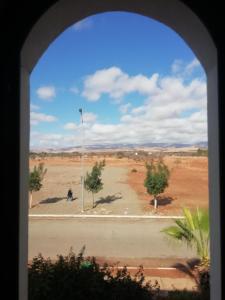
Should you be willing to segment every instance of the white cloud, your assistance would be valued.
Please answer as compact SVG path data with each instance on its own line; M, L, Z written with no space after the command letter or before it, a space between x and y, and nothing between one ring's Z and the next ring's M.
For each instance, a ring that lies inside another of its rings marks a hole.
M103 94L108 94L111 98L116 100L120 99L125 95L130 93L137 92L143 95L148 95L154 92L156 88L156 83L158 79L159 75L158 74L154 74L149 78L141 74L134 76L130 76L122 71L120 68L113 66L113 67L96 71L94 74L87 76L84 82L84 89L82 94L87 100L92 101L98 101Z
M31 125L36 125L41 122L53 122L57 121L57 118L55 116L49 115L42 113L31 112L30 115L30 121Z
M181 60L177 59L174 61L171 67L171 69L172 73L176 75L185 78L183 77L187 77L191 75L192 75L193 72L201 66L200 61L195 58L189 63L188 64Z
M72 28L76 31L80 31L92 28L93 24L93 20L89 19L91 18L85 18L87 19L82 19L84 20L79 21L72 26Z
M110 98L117 99L133 92L137 92L144 96L144 101L135 107L129 101L117 107L122 114L120 120L117 124L107 123L102 123L96 115L90 112L84 113L85 144L120 143L141 143L154 142L177 143L194 143L202 141L207 141L207 102L206 83L203 79L195 78L186 80L184 69L191 70L198 67L198 62L193 61L183 66L179 71L181 75L174 74L170 76L160 76L156 74L148 78L140 74L134 76L130 76L118 68L114 67L97 71L86 78L83 93L88 100L97 101L103 94L107 94ZM81 141L81 135L80 124L76 127L68 122L67 127L74 130L73 135L63 135L60 140L57 135L52 137L52 144L62 146L80 145ZM51 144L48 138L39 136L34 139L38 144L40 139L42 143Z
M176 59L173 63L171 67L172 74L173 73L175 74L178 73L183 69L183 61L178 59Z
M191 74L194 70L195 69L199 67L200 66L202 65L200 63L196 58L185 67L185 71L187 74Z
M92 123L96 121L97 117L97 115L93 113L89 112L87 112L83 114L83 121L86 123Z
M135 115L138 114L144 113L146 109L146 107L144 106L138 106L140 107L136 107L132 109L131 113Z
M131 108L132 104L131 103L127 103L123 105L122 104L119 108L119 111L123 114L127 113L130 108Z
M36 92L39 98L45 100L52 100L56 95L55 87L53 86L44 86L39 88L38 88Z
M67 146L76 145L77 141L80 143L80 139L75 136L74 134L72 135L66 135L55 133L54 134L50 133L43 133L36 131L31 131L31 148L40 148L47 147L45 148L53 147L57 147L55 148Z
M93 113L89 112L85 112L87 113L83 113L83 117L84 125L85 128L89 128L90 125L96 121L97 117L97 115ZM70 122L66 123L63 127L64 129L69 130L78 130L79 132L80 128L80 124L77 125L77 124L73 122Z
M30 109L31 111L35 110L39 110L41 108L39 106L32 103L30 105Z
M63 128L67 130L73 130L77 129L78 126L74 123L72 122L68 122L70 123L66 123Z

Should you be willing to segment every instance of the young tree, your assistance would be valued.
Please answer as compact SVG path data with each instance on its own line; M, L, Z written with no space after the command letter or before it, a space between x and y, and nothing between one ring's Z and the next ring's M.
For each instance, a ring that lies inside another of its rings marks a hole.
M144 182L144 186L146 187L148 194L153 195L154 197L154 205L155 211L157 208L157 197L160 193L164 192L165 189L168 185L169 173L170 175L168 167L164 164L162 160L159 160L156 164L152 159L151 164L146 164L147 171L146 178Z
M105 160L104 160L100 162L96 162L92 169L91 173L88 173L87 171L86 177L84 181L84 185L85 189L89 192L92 192L93 206L94 209L94 194L99 192L103 187L103 185L101 177L102 170L104 169L105 165Z
M42 185L42 181L47 171L47 169L44 169L44 163L39 163L39 165L34 167L33 171L30 171L29 176L29 208L33 208L32 207L33 191L38 191L41 189Z

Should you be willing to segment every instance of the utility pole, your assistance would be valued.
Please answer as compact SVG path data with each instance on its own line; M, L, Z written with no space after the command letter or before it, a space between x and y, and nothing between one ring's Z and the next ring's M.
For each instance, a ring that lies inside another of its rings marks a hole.
M83 121L83 117L82 108L79 109L79 110L81 118L80 117L81 129L81 196L82 208L82 212L84 212L84 174L83 170L84 166L83 156L84 148L84 134Z

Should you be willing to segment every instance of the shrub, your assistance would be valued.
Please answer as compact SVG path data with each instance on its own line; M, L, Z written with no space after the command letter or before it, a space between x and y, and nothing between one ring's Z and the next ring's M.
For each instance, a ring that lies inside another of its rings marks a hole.
M197 156L208 156L208 149L204 149L198 148L197 152L196 153Z
M29 300L86 300L90 299L95 300L103 299L111 300L115 299L120 300L151 300L155 294L159 292L159 286L157 282L153 285L149 283L144 283L143 269L141 267L133 279L125 267L121 270L114 272L113 268L106 265L102 268L96 263L95 258L83 258L83 251L77 256L71 251L68 256L59 255L57 260L54 264L50 259L44 259L41 254L37 257L34 258L28 270L29 280Z
M118 159L121 159L125 157L124 153L120 151L116 153Z
M209 294L204 294L204 295L198 292L193 291L189 291L185 290L181 291L176 290L174 291L169 291L166 299L171 300L209 300ZM161 299L164 300L165 300L165 298ZM161 300L160 298L157 300Z

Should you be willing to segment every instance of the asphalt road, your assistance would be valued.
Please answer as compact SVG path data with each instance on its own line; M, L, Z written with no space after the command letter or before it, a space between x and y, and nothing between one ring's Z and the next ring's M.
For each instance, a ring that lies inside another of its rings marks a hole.
M167 237L160 230L174 223L172 220L164 219L144 219L140 220L118 219L65 219L59 220L30 219L29 224L29 260L40 253L46 257L56 258L56 254L68 254L71 246L76 255L84 245L85 247L85 256L89 256L121 258L155 258L159 259L176 258L190 258L194 256L194 252L189 249L187 249L185 245L179 246L173 243L169 242Z

